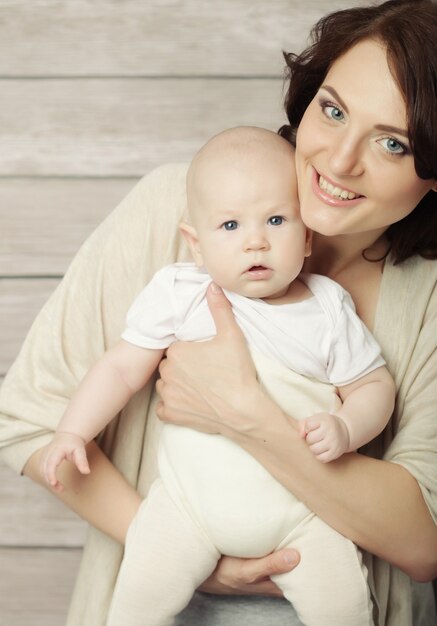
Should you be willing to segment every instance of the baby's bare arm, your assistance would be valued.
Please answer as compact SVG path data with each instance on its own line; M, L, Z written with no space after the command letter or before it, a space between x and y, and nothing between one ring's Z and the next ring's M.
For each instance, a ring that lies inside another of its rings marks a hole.
M53 438L52 442L43 448L40 462L41 471L47 483L57 491L62 491L63 487L56 477L56 470L64 459L74 463L79 471L84 474L90 471L86 455L85 445L95 437L126 404L133 395L147 383L162 357L163 350L151 350L138 347L122 340L104 354L102 358L88 371L70 402Z
M329 462L338 458L344 453L354 451L378 435L386 425L392 413L394 405L395 391L394 383L386 367L381 367L351 384L339 388L339 394L343 402L342 406L335 414L327 413L318 413L300 422L299 427L301 436L306 439L312 453L322 462Z
M349 447L348 452L354 451L376 437L383 430L391 416L394 408L395 396L396 391L394 382L386 367L382 366L351 384L339 388L339 394L344 405L335 413L346 423L349 434Z
M57 428L57 432L68 432L79 436L87 443L95 437L127 403L134 394L146 384L155 370L163 354L163 350L151 350L138 347L121 339L117 344L108 350L87 373L70 402Z

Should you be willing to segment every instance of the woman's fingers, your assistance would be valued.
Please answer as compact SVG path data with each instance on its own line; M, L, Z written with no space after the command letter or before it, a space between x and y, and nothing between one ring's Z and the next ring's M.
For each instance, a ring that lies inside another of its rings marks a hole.
M201 590L211 593L246 594L260 594L274 596L283 596L280 590L269 577L290 571L299 563L300 557L294 549L283 549L261 558L245 559L233 557L222 557L213 573L201 586Z
M244 376L249 377L252 381L256 379L255 370L246 339L235 318L231 304L221 289L215 283L211 283L207 291L207 302L216 327L216 337L211 341L215 348L215 353L206 346L207 353L217 369L217 375L209 379L216 388L220 387L220 393L224 392L222 383L231 388L225 377L225 373L234 380L241 377L237 385L242 383ZM241 396L241 390L245 386L240 386L238 396Z
M235 334L236 333L243 337L242 333L237 323L236 323L231 304L220 287L214 283L211 283L208 288L206 296L208 305L216 327L217 335Z
M163 421L189 427L212 434L231 435L235 430L246 429L245 419L251 419L252 410L248 404L247 397L252 401L259 390L255 369L245 338L234 317L232 307L222 290L213 284L208 287L207 299L216 328L217 334L212 340L200 342L175 342L168 349L165 357L159 365L160 380L155 385L161 400L157 407L157 414Z
M272 576L290 571L297 565L300 559L299 554L294 550L290 549L286 549L274 552L262 558L256 559L247 559L244 564L246 581L248 583L256 583Z

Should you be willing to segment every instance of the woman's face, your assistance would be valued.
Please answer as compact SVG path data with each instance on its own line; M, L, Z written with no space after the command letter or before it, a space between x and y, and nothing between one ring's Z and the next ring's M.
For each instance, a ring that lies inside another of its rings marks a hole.
M423 196L433 187L434 181L420 179L415 172L413 156L408 142L406 108L403 98L389 70L385 48L375 40L364 40L353 47L333 64L317 94L309 105L299 126L297 136L296 161L302 218L307 226L317 232L329 236L375 231L375 239L391 224L400 220L413 210Z

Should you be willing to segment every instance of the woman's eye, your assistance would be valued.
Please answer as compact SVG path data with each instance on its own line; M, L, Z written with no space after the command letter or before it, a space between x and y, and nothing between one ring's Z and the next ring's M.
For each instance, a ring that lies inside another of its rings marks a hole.
M223 222L222 228L225 230L229 231L237 229L238 225L238 224L236 221L232 220L224 223Z
M344 117L344 115L341 109L336 106L332 104L327 103L323 105L323 111L326 116L331 119L335 121L343 121Z
M405 154L406 150L404 145L395 139L390 137L380 140L380 143L388 153L395 155Z
M268 224L270 225L277 226L282 224L284 220L284 218L280 216L274 216L268 219Z

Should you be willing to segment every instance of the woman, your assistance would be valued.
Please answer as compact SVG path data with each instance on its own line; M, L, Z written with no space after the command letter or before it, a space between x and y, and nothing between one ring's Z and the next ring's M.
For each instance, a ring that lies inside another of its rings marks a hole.
M228 436L260 460L271 473L321 517L368 552L369 582L377 604L377 624L389 626L420 626L433 623L424 601L414 619L410 577L424 582L437 575L437 531L436 420L431 416L435 406L436 262L422 258L436 256L436 56L437 6L432 0L394 0L377 7L347 11L329 17L319 25L315 47L297 59L288 56L291 83L286 105L291 125L280 132L295 141L302 218L315 232L313 253L306 270L331 276L351 292L361 317L377 336L398 388L397 408L390 427L368 450L369 456L351 454L328 466L318 463L298 437L292 420L278 409L258 386L251 361L222 293L209 295L219 335L209 344L175 345L162 367L160 418ZM37 320L2 389L4 459L38 481L38 451L62 413L67 399L86 368L120 333L128 304L158 266L184 257L175 229L185 205L184 186L185 168L167 166L149 175L85 244L63 282ZM61 481L70 486L63 496L65 502L96 526L121 541L141 498L94 445L91 449L92 472L89 478L76 477L66 465ZM154 420L144 426L144 412L150 409L150 388L130 404L115 429L105 433L101 442L129 482L145 494L154 474ZM69 625L103 624L121 549L96 530L87 547ZM202 595L179 623L226 624L298 624L288 613L282 614L280 601L214 599ZM205 583L205 590L222 592L275 591L268 582L252 585L251 581L294 566L297 558L292 552L246 563L224 558L212 580ZM170 222L175 233L169 242Z

